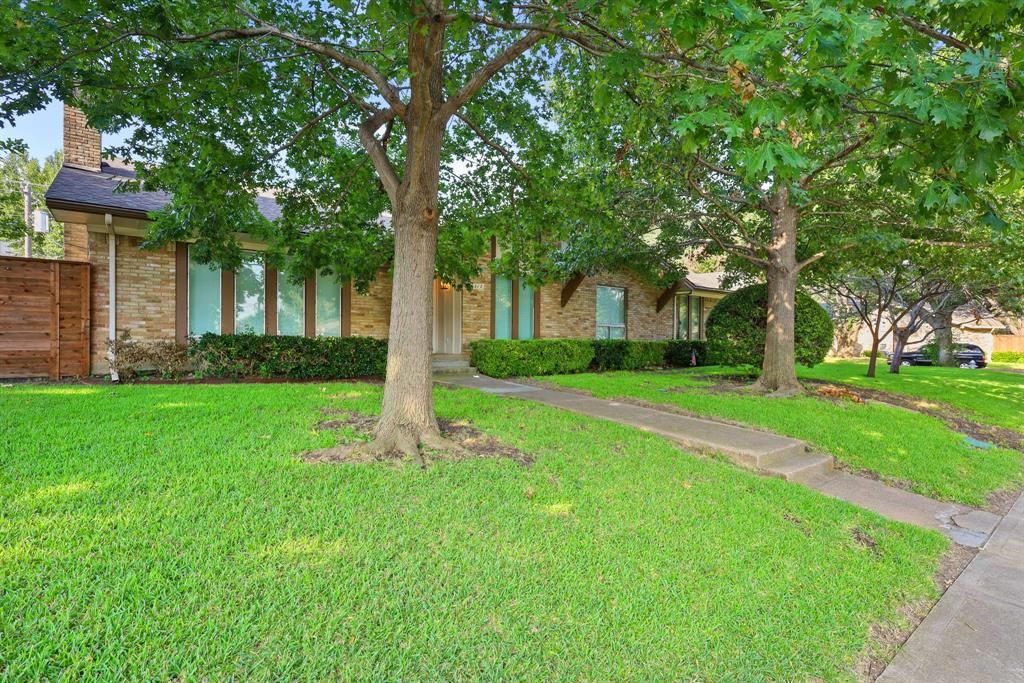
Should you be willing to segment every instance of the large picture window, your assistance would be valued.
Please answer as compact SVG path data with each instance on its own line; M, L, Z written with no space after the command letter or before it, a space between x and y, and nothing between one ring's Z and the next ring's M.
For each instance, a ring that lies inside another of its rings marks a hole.
M292 282L286 268L279 272L277 283L277 307L278 335L303 336L305 331L305 284L301 281L297 283Z
M207 333L220 333L221 309L221 272L207 265L199 263L194 259L192 247L188 251L188 335L197 336Z
M597 309L596 316L597 324L596 335L598 339L626 339L626 290L619 287L597 286Z
M251 333L264 334L266 330L266 270L262 254L252 251L244 251L243 256L243 264L235 273L235 295L234 308L236 333Z
M340 317L341 305L341 293L340 288L333 275L318 274L316 281L316 318L315 331L317 336L341 336L341 321Z

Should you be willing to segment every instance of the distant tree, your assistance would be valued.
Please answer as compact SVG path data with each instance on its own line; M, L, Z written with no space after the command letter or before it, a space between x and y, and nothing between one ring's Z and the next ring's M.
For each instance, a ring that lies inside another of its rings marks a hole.
M651 32L650 50L677 56L636 69L623 57L614 68L584 52L573 75L560 80L563 122L582 154L576 169L609 195L606 205L629 221L645 221L681 249L701 242L709 254L727 254L760 269L769 287L767 338L758 389L781 394L800 391L794 368L793 315L798 276L826 255L856 242L887 214L888 194L901 194L912 213L900 209L896 218L918 241L942 240L926 229L938 214L968 214L997 233L1008 226L998 210L998 195L1021 183L1024 160L1019 142L1024 85L1016 65L1024 58L1024 47L1012 29L1024 20L1024 6L992 0L975 3L905 3L898 8L850 1L828 3L726 2L680 3L664 8Z
M3 155L0 159L0 241L12 242L24 240L29 229L24 218L23 184L27 182L32 190L31 211L46 210L44 193L60 169L62 162L62 152L56 151L41 162L29 156L24 145L8 144L7 148L0 151ZM39 257L60 258L63 254L63 224L51 220L48 233L33 235L32 254Z

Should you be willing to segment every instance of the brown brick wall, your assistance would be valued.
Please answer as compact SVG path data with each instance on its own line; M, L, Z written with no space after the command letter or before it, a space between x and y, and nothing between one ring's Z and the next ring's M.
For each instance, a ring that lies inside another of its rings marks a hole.
M64 258L68 260L88 260L89 256L89 247L88 243L89 239L87 229L85 224L75 223L64 223Z
M68 165L95 171L101 170L101 134L88 126L85 115L78 109L64 105L63 143L64 163Z
M661 312L656 312L656 302L662 290L645 283L629 273L609 273L585 278L565 307L561 307L562 282L545 285L541 290L541 337L590 338L596 336L596 294L598 285L622 287L627 289L626 332L628 339L670 339L673 335L673 313L671 305L666 305Z
M351 334L356 335L387 338L389 330L391 294L392 292L391 281L386 271L382 271L372 283L366 295L362 295L352 289L353 295L351 311Z
M117 306L116 329L118 336L127 330L133 339L141 341L173 340L175 335L175 247L173 243L155 251L143 251L139 249L141 238L117 236ZM108 287L109 279L108 240L112 237L101 233L88 233L89 259L92 264L92 363L94 372L107 372L106 358L108 337L109 305Z

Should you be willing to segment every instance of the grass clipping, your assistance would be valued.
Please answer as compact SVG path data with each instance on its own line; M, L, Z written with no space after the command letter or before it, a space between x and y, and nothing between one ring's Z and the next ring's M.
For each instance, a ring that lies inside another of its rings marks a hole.
M534 459L516 448L503 443L473 426L469 421L438 418L441 436L457 444L459 449L432 452L430 460L463 461L483 458L512 460L523 466L530 466ZM370 441L378 418L349 410L325 408L322 412L332 418L316 424L316 430L351 430L355 437L334 447L304 453L302 457L307 463L368 463L366 458L353 453L352 445L361 441ZM398 450L375 455L370 462L402 463L407 459Z

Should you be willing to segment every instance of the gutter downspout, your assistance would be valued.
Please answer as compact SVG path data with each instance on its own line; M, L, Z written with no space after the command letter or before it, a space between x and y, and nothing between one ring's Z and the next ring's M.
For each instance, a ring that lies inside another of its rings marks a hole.
M109 342L107 355L110 368L111 382L119 382L119 375L113 368L114 353L113 346L116 339L116 285L117 279L116 250L116 234L113 226L112 215L107 213L104 218L108 233L108 338Z

